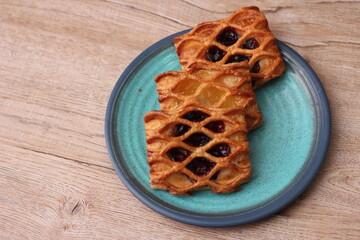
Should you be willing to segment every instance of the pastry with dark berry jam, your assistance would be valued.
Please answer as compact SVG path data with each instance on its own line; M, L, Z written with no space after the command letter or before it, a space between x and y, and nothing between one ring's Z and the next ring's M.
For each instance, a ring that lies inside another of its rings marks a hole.
M245 7L235 11L229 16L223 19L202 23L196 26L189 32L174 38L174 42L177 54L178 54L180 63L184 69L189 69L194 62L204 62L209 65L215 65L220 66L229 64L234 65L240 65L247 60L252 67L251 73L254 78L253 81L254 88L257 88L274 78L281 76L285 70L285 65L282 58L281 52L277 46L275 38L269 28L267 20L264 14L256 7ZM262 69L259 69L258 59L263 59L265 55L267 59L267 64L262 64Z
M209 189L214 193L227 193L239 190L239 185L250 180L251 172L248 144L246 140L247 128L245 113L242 108L218 109L212 109L194 106L186 106L175 111L151 111L144 116L146 133L147 153L150 170L150 184L153 189L168 190L170 194L189 195L195 191Z
M225 109L243 106L247 116L248 129L251 130L259 126L261 122L261 114L257 105L255 96L252 84L256 84L251 81L252 77L250 71L249 62L252 56L239 54L230 56L226 65L220 67L213 65L209 66L208 63L193 63L190 69L184 69L180 71L170 71L160 74L155 77L161 109L166 110L176 111L183 106L195 105L201 107L217 109ZM183 114L181 118L197 123L207 120L210 115L205 112L197 110ZM217 122L207 122L206 128L213 132L218 133L224 130L224 122L219 121ZM189 128L188 124L178 124L172 132L172 136L176 137L186 133ZM252 70L256 70L257 65L255 64ZM241 74L237 73L241 71Z

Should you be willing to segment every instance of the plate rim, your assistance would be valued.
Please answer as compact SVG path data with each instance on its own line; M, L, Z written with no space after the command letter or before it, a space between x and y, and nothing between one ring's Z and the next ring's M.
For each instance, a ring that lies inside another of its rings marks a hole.
M123 183L134 196L149 208L162 215L172 219L183 223L206 227L226 227L244 224L256 221L267 217L277 212L286 207L305 191L317 175L326 157L327 152L331 136L331 115L329 103L324 89L319 78L307 62L294 50L283 42L277 40L278 47L286 52L291 53L292 57L304 71L313 89L308 90L312 93L311 97L316 97L314 102L318 104L314 106L317 110L318 119L318 135L313 149L313 153L308 165L312 165L305 167L303 176L291 187L275 200L251 211L230 216L220 217L213 217L195 216L184 213L179 213L158 204L138 190L128 178L117 162L111 139L112 132L111 125L111 118L118 94L121 90L123 83L127 77L137 66L141 61L149 56L154 52L160 49L176 36L183 34L191 30L189 29L168 36L153 44L138 55L128 66L119 77L110 95L105 115L105 137L107 150L112 164L117 174Z

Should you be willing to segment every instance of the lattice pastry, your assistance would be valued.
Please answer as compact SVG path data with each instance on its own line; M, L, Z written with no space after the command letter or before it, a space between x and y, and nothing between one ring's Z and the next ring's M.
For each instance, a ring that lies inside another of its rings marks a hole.
M232 108L225 110L211 110L195 106L188 106L175 112L161 111L151 111L144 116L146 132L148 161L150 168L150 179L151 187L155 189L170 190L170 194L189 194L193 190L210 189L215 193L225 193L238 190L240 184L249 181L251 173L251 169L249 159L249 150L248 143L246 139L247 133L244 110L240 108Z
M246 120L249 130L253 129L261 124L261 114L258 108L251 83L251 77L249 73L248 63L244 62L237 65L227 66L209 66L205 63L194 63L187 69L180 71L169 71L156 76L155 81L158 88L159 100L162 110L171 110L190 105L195 105L207 108L227 109L239 107L245 110L246 116Z
M175 37L174 40L176 51L179 56L179 60L184 69L194 62L204 62L213 65L235 65L239 62L248 61L250 66L254 88L258 87L270 80L283 74L285 67L284 63L274 37L269 29L267 20L257 7L248 7L238 9L228 17L217 21L207 22L200 24L184 35Z

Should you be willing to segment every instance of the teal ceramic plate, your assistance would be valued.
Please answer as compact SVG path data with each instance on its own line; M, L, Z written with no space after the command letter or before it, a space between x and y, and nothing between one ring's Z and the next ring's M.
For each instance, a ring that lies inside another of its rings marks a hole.
M256 90L258 104L263 116L263 125L250 133L249 138L251 152L250 156L253 172L251 181L243 185L241 191L228 194L212 194L209 190L196 192L191 196L183 196L171 195L165 191L151 189L149 183L144 127L143 122L143 115L151 110L159 110L159 104L157 100L156 86L153 80L154 76L165 71L181 69L172 41L173 36L185 33L183 32L165 38L147 49L134 60L123 73L116 84L110 97L105 120L105 131L108 150L114 167L123 182L134 195L147 206L160 213L175 220L195 225L216 227L242 224L252 222L270 215L283 208L296 198L311 182L316 175L324 159L328 147L331 127L329 105L324 91L318 78L312 69L297 53L282 42L278 42L287 67L284 76L270 82Z

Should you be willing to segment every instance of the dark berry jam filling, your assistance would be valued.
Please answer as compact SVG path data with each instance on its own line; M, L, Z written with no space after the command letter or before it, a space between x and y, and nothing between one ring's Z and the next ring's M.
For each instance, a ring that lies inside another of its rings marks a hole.
M254 38L249 38L251 39L246 40L244 44L240 47L243 49L248 49L250 50L255 49L259 47L259 45L258 41Z
M212 62L216 62L221 60L224 56L226 53L226 52L215 46L211 46L208 50L208 52L206 54L206 59Z
M229 155L230 155L231 151L231 146L226 143L221 143L217 144L208 150L207 153L208 153L216 157L225 157Z
M260 65L259 62L260 61L256 62L250 70L251 73L259 73L260 69Z
M225 27L227 28L223 29L217 37L216 41L226 46L229 46L234 44L239 39L239 35L234 28L230 27Z
M186 133L191 127L187 125L183 124L176 124L174 127L172 134L173 137L177 137L182 135Z
M212 121L206 124L204 127L210 130L215 133L221 133L225 131L225 124L224 122L220 120L215 120L217 121Z
M208 142L212 140L213 139L203 133L199 132L197 133L195 133L190 136L183 141L184 142L189 145L194 147L198 147L206 145Z
M229 58L226 62L226 64L231 63L235 63L244 61L248 61L251 57L245 55L239 54L238 55L234 55L230 57Z
M195 175L200 176L200 177L205 176L213 169L216 164L216 163L209 160L203 157L199 157L195 158L185 167L194 173Z
M218 174L219 176L219 171L218 171L209 179L212 180L217 180Z
M181 162L185 160L192 152L189 151L185 149L180 147L175 147L177 148L172 148L167 152L167 156L173 161L176 162Z
M193 122L200 122L209 117L210 115L201 111L197 110L192 111L188 112L181 117L182 118L186 119Z

